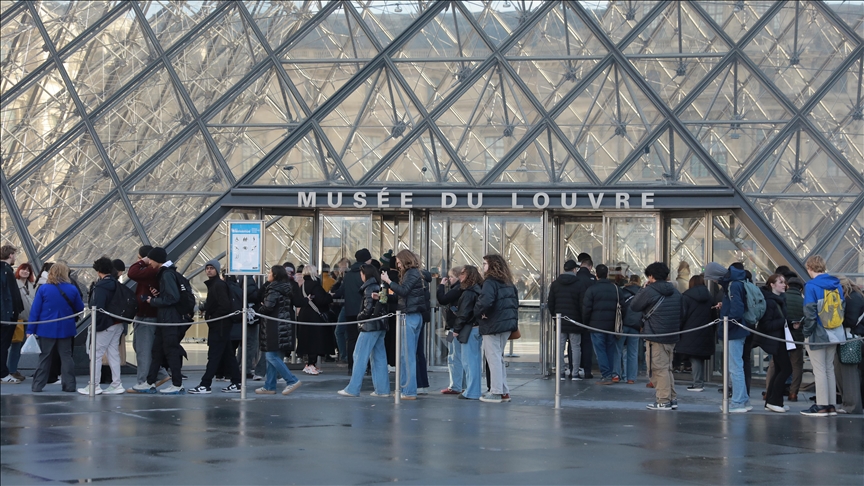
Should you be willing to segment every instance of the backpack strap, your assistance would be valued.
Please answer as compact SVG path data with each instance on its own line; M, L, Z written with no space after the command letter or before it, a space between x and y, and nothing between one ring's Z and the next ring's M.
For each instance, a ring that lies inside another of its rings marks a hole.
M65 293L62 289L59 284L52 284L57 288L61 295L67 303L70 309L73 314L75 313L74 308L74 306L70 298Z

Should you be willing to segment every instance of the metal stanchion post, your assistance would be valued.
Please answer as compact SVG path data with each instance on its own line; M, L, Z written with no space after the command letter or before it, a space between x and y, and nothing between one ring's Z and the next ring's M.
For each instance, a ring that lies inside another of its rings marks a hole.
M245 400L247 397L247 382L246 378L247 370L247 354L249 351L247 347L247 336L248 332L247 327L247 305L248 299L247 276L243 274L243 298L242 331L242 340L241 347L244 351L243 356L241 374L241 400Z
M395 371L395 404L398 405L401 403L401 353L402 321L402 312L397 310L396 313L396 329L395 352L396 356Z
M95 381L96 362L95 358L96 338L96 322L97 316L96 307L92 305L91 310L90 346L90 372L89 397L95 397L95 390L97 385Z
M556 330L555 353L555 363L556 361L555 372L556 375L562 373L561 339L561 320L562 318L559 312L556 316ZM560 382L561 380L559 376L554 376L556 385L555 390L555 409L561 409Z
M723 320L723 368L722 372L723 384L722 410L723 414L729 414L729 409L728 387L729 385L728 381L729 365L729 330L728 315Z

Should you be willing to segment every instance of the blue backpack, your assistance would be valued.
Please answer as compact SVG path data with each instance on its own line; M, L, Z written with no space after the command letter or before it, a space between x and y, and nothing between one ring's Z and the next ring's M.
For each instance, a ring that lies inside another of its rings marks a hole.
M766 302L762 291L753 283L745 280L742 283L744 287L745 295L745 306L744 319L747 325L751 328L755 328L759 320L764 316L766 309Z

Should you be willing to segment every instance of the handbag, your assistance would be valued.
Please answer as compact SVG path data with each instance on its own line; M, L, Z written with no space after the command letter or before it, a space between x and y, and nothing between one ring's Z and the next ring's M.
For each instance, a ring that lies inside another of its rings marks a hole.
M16 325L11 343L22 343L25 339L25 325L21 324Z
M321 312L312 300L308 299L308 296L305 290L305 281L301 288L301 292L302 290L303 297L307 299L310 306L320 317L322 323L327 323L332 322L327 314Z
M518 328L516 330L511 332L510 337L509 335L508 340L517 340L521 338L521 333Z
M620 290L616 288L616 299L617 297L615 320L615 324L614 331L617 333L623 333L623 320L620 301Z
M37 340L36 335L32 334L26 339L23 345L20 352L22 354L41 354L41 349Z
M858 340L854 341L847 341L839 345L838 355L839 353L839 361L843 364L852 365L856 365L860 363L862 358L862 341ZM846 330L847 338L852 340L852 334Z

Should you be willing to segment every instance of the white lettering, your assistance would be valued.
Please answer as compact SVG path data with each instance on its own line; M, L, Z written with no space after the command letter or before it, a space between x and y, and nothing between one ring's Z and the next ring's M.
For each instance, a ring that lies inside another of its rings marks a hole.
M629 209L629 201L630 195L626 193L616 193L616 208L619 209L623 208L625 209Z
M545 193L541 192L535 194L533 198L533 202L534 206L538 209L545 209L549 204L549 196ZM538 201L542 198L543 202L542 204Z
M342 199L343 195L341 191L336 193L337 197L336 202L334 203L332 198L333 194L332 192L328 192L328 206L332 208L339 208L342 204Z
M362 192L354 193L354 197L355 203L353 204L355 208L362 209L360 208L365 208L367 204L366 197L366 193Z
M315 207L316 201L316 193L312 192L308 193L300 192L298 194L298 207Z
M407 192L401 194L400 207L403 208L411 208L413 207L412 200L413 193Z
M389 192L386 192L386 186L380 190L378 194L377 193L378 208L386 208L390 207L389 202Z
M517 203L517 193L512 193L512 203L511 207L514 209L519 209L524 208L524 206L520 204Z
M604 193L600 193L598 198L595 201L595 197L594 193L589 193L589 198L593 209L599 209L600 206L604 195Z
M642 196L642 206L641 204L642 209L654 209L654 193L643 193Z
M443 192L441 196L441 209L447 209L455 207L457 203L457 198L455 194L450 192Z
M562 207L566 209L570 209L574 208L577 204L577 195L576 193L572 193L572 204L568 204L566 200L567 196L567 194L562 192L561 197L561 203Z
M467 203L470 208L476 209L482 207L483 193L481 192L482 193L477 193L477 200L476 205L473 200L474 193L468 193L468 203Z

